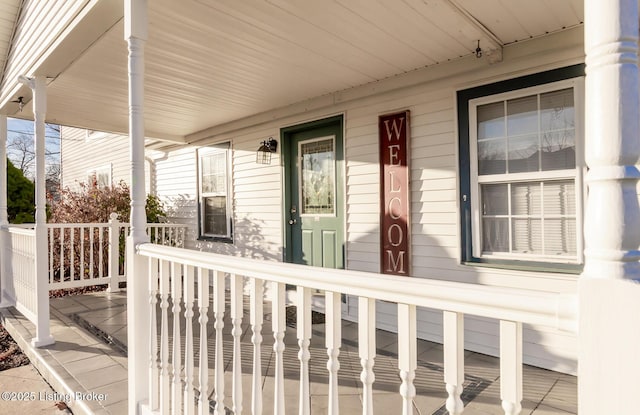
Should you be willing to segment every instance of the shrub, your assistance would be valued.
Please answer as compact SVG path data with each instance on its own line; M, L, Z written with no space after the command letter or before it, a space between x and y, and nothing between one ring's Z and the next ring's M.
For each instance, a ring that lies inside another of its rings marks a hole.
M33 223L35 220L34 216L35 212L35 187L33 182L25 177L22 171L14 166L8 159L7 162L7 192L8 198L7 202L8 214L8 219L10 223L20 224L23 223Z
M108 270L108 231L104 228L81 228L62 231L56 228L50 235L50 244L53 256L52 261L54 273L53 280L58 281L70 279L72 272L76 279L95 278L99 276L107 276ZM128 222L130 213L130 195L129 188L123 181L110 187L100 187L93 185L81 184L80 191L72 191L67 188L61 191L59 199L51 204L49 223L108 223L111 213L117 213L119 222ZM165 216L164 207L157 197L149 195L146 202L146 209L148 222L157 223ZM120 256L120 272L123 271L124 261L125 231L123 227L120 232L119 242Z
M62 190L59 199L52 204L50 222L55 223L105 223L109 221L110 214L114 212L118 214L118 220L122 222L128 222L130 214L130 191L128 185L122 181L116 185L109 187L101 187L80 183L81 191L72 191L67 188ZM156 196L148 195L146 203L147 222L158 223L165 215L164 206Z

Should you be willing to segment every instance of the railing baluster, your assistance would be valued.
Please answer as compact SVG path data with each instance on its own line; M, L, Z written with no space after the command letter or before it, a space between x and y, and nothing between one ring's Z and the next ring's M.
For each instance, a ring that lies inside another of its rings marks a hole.
M225 415L226 411L224 405L224 385L225 387L224 372L223 333L224 323L225 299L225 273L214 271L213 275L214 281L214 315L215 319L214 326L216 335L215 350L215 399L216 403L214 413L216 415Z
M200 329L199 334L199 371L198 375L199 383L198 415L209 415L208 384L208 361L207 330L209 299L209 286L208 271L202 268L198 268L198 296L199 318Z
M94 268L95 261L94 260L94 244L95 228L93 227L89 227L89 245L90 243L89 250L89 268L90 266L89 273L90 279L93 279L95 277Z
M232 322L233 350L232 396L233 406L232 410L234 414L242 414L243 395L242 387L241 344L242 330L241 326L243 314L243 276L233 274L230 276L231 292L231 318Z
M399 390L403 400L403 404L402 415L409 415L413 414L413 400L416 394L414 383L415 373L417 366L417 346L416 309L416 305L398 304L398 365L402 382Z
M104 228L100 227L98 227L99 235L99 260L98 258L99 263L98 274L99 278L105 277L104 276Z
M273 349L275 353L274 406L274 415L283 415L285 414L283 354L285 349L284 338L286 323L285 284L273 282L272 291L272 328L274 339Z
M53 261L54 252L53 241L53 228L49 227L48 231L49 253L48 257L49 261L49 267L48 271L49 279L48 279L50 284L54 283ZM0 249L4 249L6 248L2 247Z
M195 415L195 401L194 386L193 382L194 378L193 369L194 365L193 340L193 320L194 314L193 310L194 300L195 278L194 274L195 272L194 267L187 265L185 268L184 287L185 319L185 343L184 366L185 377L184 382L184 415Z
M309 350L311 335L311 289L299 286L297 289L297 307L296 314L297 320L296 324L297 328L297 336L299 349L298 356L300 363L299 415L310 415L310 395L309 372L309 366L310 354Z
M182 395L183 391L182 380L181 349L180 310L181 312L182 286L182 265L176 262L172 263L171 283L173 323L173 328L172 335L173 339L172 344L172 401L171 399L172 413L176 415L182 414Z
M155 411L159 409L159 383L160 363L158 359L157 324L158 324L156 311L158 299L158 259L149 257L149 295L150 317L150 329L149 333L150 339L150 357L149 361L150 373L150 379L149 388L151 410Z
M160 277L161 319L160 353L161 363L160 407L160 413L167 414L170 412L170 384L169 361L168 314L170 286L169 261L162 260L160 266Z
M464 405L461 399L461 395L463 390L464 376L464 314L455 312L443 311L444 374L444 378L448 395L446 402L446 407L450 415L457 415L462 413L464 409Z
M60 262L59 266L60 270L60 282L63 282L65 278L64 263L65 259L64 236L65 232L64 228L60 228Z
M341 297L340 293L334 292L325 292L326 321L326 337L325 341L328 355L327 368L329 374L328 415L337 415L339 411L338 376L338 372L340 368L339 356L341 344Z
M80 236L79 234L80 240L80 279L82 280L86 279L85 272L84 273L85 265L85 245L84 241L85 231L85 227L81 227L80 230Z
M360 379L363 385L363 415L373 415L373 384L375 381L375 375L373 370L374 362L376 355L376 306L375 299L370 298L360 297L358 303L358 344L360 361L362 368Z
M70 267L70 281L74 281L75 279L75 235L74 228L72 227L70 228L69 229L70 237L69 250L70 264L69 269Z
M502 407L506 415L516 415L520 413L522 409L521 403L522 397L522 323L502 320L500 322L500 378Z
M262 376L261 349L262 337L261 333L264 316L263 307L263 299L264 293L263 284L263 280L255 278L251 278L251 286L250 323L252 328L253 360L252 397L252 415L258 415L262 414Z

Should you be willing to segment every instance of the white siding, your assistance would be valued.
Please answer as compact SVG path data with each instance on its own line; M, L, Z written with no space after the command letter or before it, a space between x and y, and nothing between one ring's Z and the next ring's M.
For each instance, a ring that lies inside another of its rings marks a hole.
M62 188L77 190L80 183L87 183L89 171L108 166L111 167L112 183L116 184L123 180L126 184L130 182L129 159L129 144L128 137L105 133L94 133L94 138L87 139L87 130L61 126L61 154L62 176L61 182Z
M280 159L276 154L271 165L255 165L255 152L260 141L269 136L277 136L278 129L265 131L258 131L245 135L239 135L232 140L231 148L232 152L233 232L233 243L202 241L197 240L198 234L197 147L190 147L170 152L165 160L156 162L158 195L168 208L168 215L171 222L185 223L190 225L187 247L202 250L233 255L274 260L282 260L281 195Z
M190 224L185 247L195 248L195 242L197 226L197 179L196 156L194 148L185 148L169 153L155 162L156 170L155 181L157 188L157 195L165 205L169 221L179 223Z

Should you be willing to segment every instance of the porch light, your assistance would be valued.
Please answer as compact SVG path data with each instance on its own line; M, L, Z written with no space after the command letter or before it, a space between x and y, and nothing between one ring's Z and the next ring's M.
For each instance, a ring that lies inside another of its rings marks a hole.
M272 153L275 153L277 149L277 141L270 137L269 139L262 142L256 154L256 163L261 164L271 164L271 159Z
M21 96L16 99L18 100L16 100L11 101L18 104L19 112L23 112L22 111L25 105L24 101L22 96Z

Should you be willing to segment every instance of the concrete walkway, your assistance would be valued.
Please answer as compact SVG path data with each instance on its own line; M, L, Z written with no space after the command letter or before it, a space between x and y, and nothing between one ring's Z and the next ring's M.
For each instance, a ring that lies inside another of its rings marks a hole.
M37 414L60 415L69 414L70 412L63 403L67 401L68 396L56 393L44 380L39 372L31 364L5 370L0 372L0 414Z
M33 325L13 309L2 310L6 327L17 341L15 331L23 340L19 344L41 371L56 391L82 392L89 398L98 396L104 399L82 399L69 403L74 413L126 414L126 294L101 292L52 300L52 331L57 343L49 347L34 350L27 344L33 334ZM522 414L550 415L576 414L576 377L532 367L524 366L524 395ZM478 415L503 414L500 403L499 359L466 351L465 356L466 381L463 396L466 408L464 414ZM415 383L417 394L415 405L415 414L446 414L445 403L446 393L443 381L442 345L418 340L418 366ZM379 330L377 334L378 355L375 361L374 407L377 414L397 414L401 407L401 398L398 392L400 385L397 366L397 340L395 334ZM339 358L341 366L339 374L341 414L357 414L362 412L360 373L361 369L357 349L357 324L344 321L343 326L343 344ZM314 324L310 367L312 414L326 414L327 392L326 351L323 338L324 324ZM298 381L297 341L294 329L288 329L285 338L285 382L287 413L297 413ZM274 363L270 323L266 321L263 327L262 361L264 413L269 415L272 407ZM243 324L243 377L245 396L245 413L249 413L252 343L247 314ZM228 335L224 342L227 370L230 370L232 340ZM227 379L226 405L231 406L230 379ZM225 333L231 330L231 322L225 321ZM213 374L210 368L210 385L213 385ZM266 320L271 318L265 309Z

